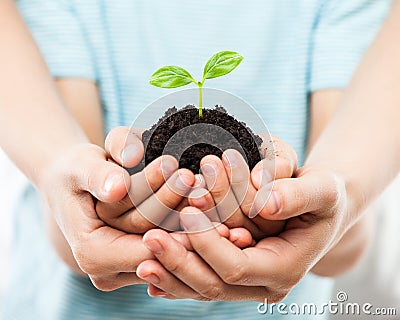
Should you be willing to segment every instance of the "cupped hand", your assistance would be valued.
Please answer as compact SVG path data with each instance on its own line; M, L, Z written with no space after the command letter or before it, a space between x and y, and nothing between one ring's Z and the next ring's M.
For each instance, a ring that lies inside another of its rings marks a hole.
M131 176L127 195L121 201L112 203L99 201L96 206L96 210L100 218L109 225L126 232L140 234L161 225L167 225L164 221L169 219L175 214L174 210L182 201L195 184L195 175L187 169L178 169L178 162L173 156L165 155L158 158L148 165L141 171ZM117 127L108 134L105 145L106 151L109 159L122 166L131 168L138 164L143 157L143 146L141 142L141 133L125 127ZM175 225L170 224L170 230L175 231L179 229L179 216L176 212L177 220Z
M118 202L108 202L98 201L96 205L96 212L101 219L109 225L122 231L130 233L141 234L156 227L162 227L170 231L180 230L179 210L189 205L185 196L191 191L196 192L204 190L205 182L200 175L194 175L191 171L184 169L178 169L178 161L172 156L165 155L158 158L148 165L141 171L131 176L127 195ZM117 164L126 167L134 167L143 158L143 145L139 142L141 138L140 130L133 130L126 127L117 127L108 134L105 145L108 158ZM244 228L239 227L229 229L222 225L217 228L238 247L246 247L253 244L252 235ZM187 242L184 236L180 234L180 239ZM213 222L219 222L219 219L214 219Z
M101 290L108 291L130 285L144 283L135 273L139 263L149 259L154 259L154 255L144 246L141 235L127 233L110 226L99 217L95 209L96 201L101 201L105 203L117 203L126 196L130 183L130 178L125 169L107 160L107 153L97 146L89 144L83 144L66 151L56 159L46 171L37 187L41 196L47 218L47 229L59 255L78 273L88 275L95 286ZM193 250L187 236L182 233L176 233L171 236L178 241L188 250ZM221 224L217 231L224 237L229 237L229 230ZM71 251L75 261L71 261L70 255ZM142 143L138 140L132 143Z
M157 260L142 262L137 269L138 276L150 284L148 291L150 295L172 299L189 298L199 300L222 300L226 301L245 300L276 302L282 300L290 291L340 239L347 228L345 219L348 201L343 182L334 174L309 168L296 171L296 178L284 179L270 186L280 197L278 210L264 201L259 202L261 214L269 219L288 219L285 230L276 237L268 237L260 241L254 246L242 250L218 235L207 216L197 208L189 207L182 210L181 223L185 230L195 251L190 252L168 234L160 230L152 230L146 233L143 240L147 248L153 252Z
M271 190L267 190L265 186L270 185L274 179L291 178L297 167L297 156L292 147L277 137L271 138L267 135L262 135L264 142L260 150L263 158L250 173L247 163L238 151L231 149L225 151L221 159L215 156L207 156L201 160L201 168L206 187L189 193L189 204L200 209L213 221L218 219L230 228L243 227L250 231L254 239L261 239L267 236L273 236L279 234L284 228L285 220L268 220L263 217L259 216L254 204L256 198L267 202L271 195Z
M108 161L104 150L94 145L88 144L83 144L67 150L55 160L47 170L38 187L49 223L50 236L57 234L55 228L60 228L69 245L59 245L64 240L59 237L54 241L59 254L63 257L67 255L63 250L70 249L78 266L74 271L80 271L88 275L96 287L103 290L111 290L128 285L142 283L143 281L137 277L135 272L138 264L145 259L153 259L153 254L143 245L142 236L124 233L109 226L100 219L95 210L95 198L105 202L113 202L118 201L126 195L126 187L130 182L127 172L119 166Z

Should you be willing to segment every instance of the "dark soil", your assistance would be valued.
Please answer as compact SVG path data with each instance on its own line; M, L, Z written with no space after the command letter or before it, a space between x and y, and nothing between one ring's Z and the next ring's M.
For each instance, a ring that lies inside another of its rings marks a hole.
M259 151L262 141L260 137L254 134L250 128L243 122L236 120L233 116L229 115L223 107L217 106L213 109L203 109L203 116L199 118L198 109L193 106L187 106L178 111L175 107L168 109L162 117L148 130L144 132L142 138L145 148L145 153L141 167L145 166L163 154L168 154L173 156L178 159L180 168L186 168L191 170L195 173L199 172L200 161L204 156L212 154L221 157L223 152L228 149L236 149L243 155L249 166L250 170L262 159Z

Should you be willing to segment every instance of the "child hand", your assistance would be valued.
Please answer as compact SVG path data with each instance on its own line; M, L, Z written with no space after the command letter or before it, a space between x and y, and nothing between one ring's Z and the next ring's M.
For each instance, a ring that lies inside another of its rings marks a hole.
M119 230L129 233L141 234L160 225L172 231L179 230L179 210L187 205L187 200L184 196L188 191L203 187L202 183L198 184L198 181L191 171L184 169L178 170L178 162L174 157L166 155L158 158L147 166L140 172L130 176L130 187L127 194L118 202L110 203L98 201L96 205L96 212L101 219L109 225ZM105 145L108 157L117 164L127 167L133 167L139 163L143 156L143 146L140 140L140 132L134 132L126 127L117 127L108 134ZM217 229L221 236L228 238L240 248L247 247L253 243L251 234L244 228L229 229L220 223ZM190 243L182 232L173 234L190 250Z
M249 230L255 239L260 239L278 234L284 229L285 221L275 221L267 220L257 215L261 207L257 207L255 201L266 203L270 194L265 188L259 191L262 188L272 182L275 172L275 179L290 178L297 167L297 157L293 149L279 138L274 138L272 142L274 152L264 153L264 159L255 166L251 173L246 162L237 150L228 150L223 153L222 160L214 156L206 156L201 162L202 173L208 190L204 189L193 191L189 196L189 204L205 212L212 222L218 218L230 228L241 226Z
M96 205L96 210L99 217L108 224L120 230L130 233L142 234L147 231L157 226L161 225L171 212L174 209L181 203L185 196L191 189L195 181L194 173L186 169L178 169L178 162L173 156L165 155L158 158L148 165L141 171L129 177L130 182L130 186L126 195L121 201L114 203L107 203L99 201ZM119 165L131 168L138 164L143 157L143 145L141 141L141 134L138 132L134 132L127 127L117 127L108 134L105 145L106 151L110 159ZM178 230L178 224L175 228L171 225L171 230Z

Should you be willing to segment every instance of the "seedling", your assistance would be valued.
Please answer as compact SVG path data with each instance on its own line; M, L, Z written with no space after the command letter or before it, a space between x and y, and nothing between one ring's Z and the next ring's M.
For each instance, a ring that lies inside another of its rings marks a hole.
M175 88L187 85L192 82L198 86L199 90L199 106L198 104L199 117L202 117L202 104L203 94L202 90L206 79L211 79L226 75L235 69L244 58L236 52L230 51L221 51L221 52L214 54L207 62L204 68L202 80L200 81L195 80L188 71L181 67L177 66L165 66L157 70L150 78L149 83L157 87L166 88Z

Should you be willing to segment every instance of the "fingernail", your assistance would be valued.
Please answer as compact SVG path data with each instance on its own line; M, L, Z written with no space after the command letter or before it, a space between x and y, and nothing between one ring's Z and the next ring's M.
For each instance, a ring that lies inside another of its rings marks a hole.
M160 292L156 294L155 293L154 297L163 298L169 297L168 296L168 294L164 292Z
M113 174L109 176L108 176L104 184L104 193L107 195L115 186L116 185L121 181L121 174Z
M121 154L121 159L122 157L123 164L128 162L136 158L138 154L142 151L140 146L137 144L129 144L131 145L127 145L123 150Z
M175 182L176 187L180 190L186 190L189 188L191 188L192 182L193 182L191 177L186 173L178 172L178 176Z
M157 288L158 290L159 291L153 294L150 294L149 287L150 289L150 285L147 290L148 295L153 298L159 297L160 298L166 298L168 296L166 292L163 291L158 288Z
M215 166L214 165L210 163L205 163L201 168L201 172L206 175L209 176L215 176L217 174L217 170Z
M159 284L160 282L160 278L156 275L152 273L148 275L142 277L142 279L150 283L155 284Z
M156 255L162 254L163 248L161 244L158 240L149 240L144 242L145 246Z

